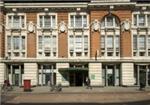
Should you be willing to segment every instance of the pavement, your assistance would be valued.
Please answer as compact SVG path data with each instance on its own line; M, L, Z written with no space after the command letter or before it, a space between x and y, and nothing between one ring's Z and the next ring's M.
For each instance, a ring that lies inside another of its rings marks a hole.
M2 98L5 104L10 104L31 103L29 104L38 103L44 104L51 103L102 103L124 103L141 102L145 102L145 101L149 104L141 104L144 105L150 105L150 87L148 87L144 90L146 91L139 91L139 88L137 87L94 87L91 89L87 89L84 87L63 87L61 92L51 91L53 92L51 92L49 87L45 86L43 88L43 86L41 87L34 87L31 92L24 92L23 89L24 88L16 87L12 90L14 91L10 91L2 95ZM125 103L124 105L126 105Z

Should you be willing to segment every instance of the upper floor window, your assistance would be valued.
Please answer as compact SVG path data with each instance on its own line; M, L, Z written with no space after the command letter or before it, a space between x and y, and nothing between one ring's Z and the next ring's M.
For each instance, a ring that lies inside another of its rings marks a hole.
M84 56L88 56L88 42L89 44L88 40L88 36L86 35L70 35L69 38L69 55L72 56L77 57Z
M7 54L12 57L25 57L25 52L26 46L25 42L26 38L24 35L17 35L13 36L9 35L7 37Z
M8 19L7 24L9 28L19 29L20 28L25 28L25 16L23 15L8 15Z
M74 14L76 15L70 15L70 27L79 28L87 27L87 15L85 14L86 15L82 14L84 15L80 14L81 15Z
M39 26L42 28L55 28L56 26L56 15L39 15Z
M133 56L150 56L150 46L149 48L150 44L150 35L133 35Z
M119 27L119 23L118 19L114 16L113 15L111 16L106 16L102 21L102 22L101 26L104 27Z
M120 39L119 35L101 35L101 42L100 40L101 44L100 42L101 48L102 56L119 56L120 41Z
M56 53L57 51L56 52L57 47L57 45L56 47L57 43L56 38L57 40L56 35L39 35L38 38L38 54L39 56L48 57L56 57Z
M116 16L112 15L107 15L102 19L101 26L101 34L100 38L101 36L100 42L101 48L100 46L101 50L101 56L105 56L106 57L110 56L114 56L118 57L120 54L120 37L119 32L120 34L119 20ZM115 29L115 33L114 31ZM105 30L106 29L108 30Z
M145 26L150 26L150 14L134 14L133 17L133 25L137 27L138 26L142 26L140 27Z

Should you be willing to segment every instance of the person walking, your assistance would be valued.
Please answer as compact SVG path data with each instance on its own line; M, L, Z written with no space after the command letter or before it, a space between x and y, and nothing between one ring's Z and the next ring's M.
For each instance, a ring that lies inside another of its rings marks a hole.
M86 81L87 89L92 89L91 84L90 78L88 77L87 76Z

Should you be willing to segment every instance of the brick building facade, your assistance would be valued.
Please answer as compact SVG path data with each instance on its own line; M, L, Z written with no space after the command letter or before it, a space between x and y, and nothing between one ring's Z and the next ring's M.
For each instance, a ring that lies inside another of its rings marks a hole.
M22 86L25 79L30 79L32 86L40 86L47 85L49 80L53 84L58 84L60 83L64 86L84 86L85 84L86 77L90 77L92 86L138 86L140 82L144 78L145 83L148 87L150 84L150 21L150 10L149 1L137 0L71 0L34 0L4 0L0 2L0 69L0 83L2 84L4 80L8 79L12 85L18 86Z

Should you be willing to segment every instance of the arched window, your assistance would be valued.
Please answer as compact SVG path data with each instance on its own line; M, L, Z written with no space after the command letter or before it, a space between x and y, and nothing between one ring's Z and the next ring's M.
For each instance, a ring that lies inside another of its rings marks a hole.
M101 34L100 38L101 37L100 41L101 49L101 56L115 56L117 57L118 56L119 58L120 54L120 30L119 23L120 23L118 18L116 16L112 15L108 15L104 17L101 22Z
M101 28L102 27L109 27L107 28L112 27L119 27L119 20L116 16L112 15L109 15L105 16L102 20Z

